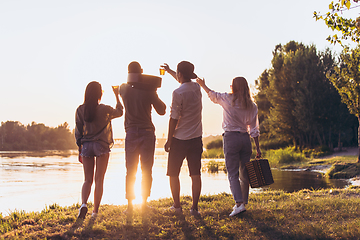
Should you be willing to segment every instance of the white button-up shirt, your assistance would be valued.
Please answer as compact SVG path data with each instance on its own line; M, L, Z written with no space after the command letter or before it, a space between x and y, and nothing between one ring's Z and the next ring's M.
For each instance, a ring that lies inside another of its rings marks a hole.
M258 114L258 109L255 103L253 103L253 107L250 109L246 109L241 107L236 103L232 107L232 95L227 93L220 93L212 91L208 91L208 95L211 101L220 105L223 107L223 120L222 127L224 131L238 131L243 133L248 132L251 137L256 137L260 135L259 127Z
M199 84L195 82L186 82L181 84L181 86L173 91L172 101L171 108L170 117L178 120L178 123L174 133L174 137L181 140L187 140L195 138L202 136L202 123L201 118L202 104L202 100L201 90Z

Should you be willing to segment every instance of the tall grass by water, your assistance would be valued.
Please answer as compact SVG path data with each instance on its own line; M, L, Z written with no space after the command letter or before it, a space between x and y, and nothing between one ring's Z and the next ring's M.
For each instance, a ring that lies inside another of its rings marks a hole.
M293 193L286 193L282 191L268 191L251 194L247 207L247 211L235 217L228 217L234 203L231 195L223 193L215 195L201 196L199 204L201 218L194 218L189 212L192 202L189 196L182 196L183 215L177 215L168 210L173 201L167 198L150 202L146 211L136 208L133 216L128 218L124 211L127 206L101 205L98 218L93 219L88 215L83 222L76 219L79 205L61 207L55 204L39 212L26 213L22 211L13 212L10 216L0 218L0 238L13 239L357 239L360 234L360 188L350 188L341 190L337 189L312 191L304 190ZM91 204L88 211L92 211Z
M202 153L202 158L224 158L224 153L222 148L216 148L212 149L208 149L206 150Z
M268 150L262 152L262 157L268 159L271 167L279 167L288 165L292 164L293 165L304 163L309 160L304 153L299 152L295 151L292 147L288 147L284 149ZM214 159L224 158L223 149L219 148L209 149L203 153L203 158L207 158ZM213 172L217 172L220 168L222 171L224 165L223 161L216 160L212 160L207 163L208 171ZM256 155L256 151L253 151L251 158L254 159Z
M298 164L307 160L305 154L303 153L294 151L292 147L288 147L284 149L269 150L266 152L265 157L269 160L272 167L278 167L282 165L291 164Z

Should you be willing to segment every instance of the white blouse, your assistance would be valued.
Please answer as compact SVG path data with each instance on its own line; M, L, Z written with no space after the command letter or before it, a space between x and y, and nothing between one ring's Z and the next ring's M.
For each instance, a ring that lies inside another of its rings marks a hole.
M231 105L232 101L232 95L227 93L220 93L212 91L208 91L208 95L211 101L220 105L223 107L223 120L222 127L224 131L238 131L243 133L248 132L251 137L256 137L260 135L259 127L258 114L258 110L257 106L254 102L252 109L247 109L243 108L236 103L234 106Z

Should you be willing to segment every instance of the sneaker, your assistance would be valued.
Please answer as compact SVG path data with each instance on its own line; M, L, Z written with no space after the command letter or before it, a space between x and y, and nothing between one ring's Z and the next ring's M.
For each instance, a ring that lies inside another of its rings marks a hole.
M229 216L231 217L236 215L238 214L246 211L244 204L242 204L239 206L235 205L233 208L233 210L230 214Z
M82 204L79 210L79 213L77 218L80 219L85 219L85 217L87 213L88 209L86 204Z
M142 204L141 209L142 212L153 211L154 211L154 208L146 204Z
M133 209L131 208L127 208L123 213L127 215L132 215L133 213Z
M92 213L91 217L95 219L96 217L97 219L98 213L92 212Z
M178 214L181 214L182 212L182 208L181 207L177 208L173 205L173 206L169 208L169 210L174 212Z
M200 217L201 215L198 211L198 210L192 208L191 210L190 208L190 214L194 216L195 217Z

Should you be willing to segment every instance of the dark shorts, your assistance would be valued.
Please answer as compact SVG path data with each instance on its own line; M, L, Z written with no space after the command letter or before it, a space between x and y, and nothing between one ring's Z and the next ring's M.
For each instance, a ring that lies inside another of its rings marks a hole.
M110 148L107 146L106 145L108 144L103 144L99 142L85 142L82 144L81 155L81 156L86 157L94 157L94 156L98 157L105 154L110 152Z
M167 176L179 176L179 175L183 161L186 157L188 164L189 172L190 176L201 175L201 157L203 150L202 136L194 139L185 140L181 140L173 138L170 148L169 156L168 157L168 161Z

